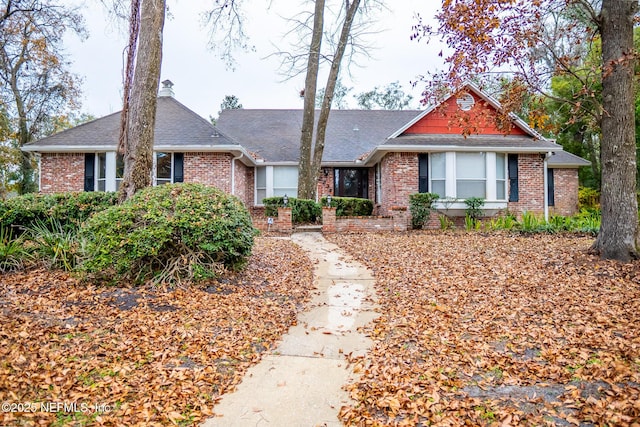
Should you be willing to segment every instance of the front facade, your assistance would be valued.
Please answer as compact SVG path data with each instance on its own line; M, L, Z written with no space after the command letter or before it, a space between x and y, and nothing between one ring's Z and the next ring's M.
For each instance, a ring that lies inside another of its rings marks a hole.
M438 193L437 209L448 215L464 215L464 199L475 196L485 199L485 213L490 216L500 211L571 214L577 211L578 168L589 164L585 160L562 151L562 147L542 137L517 118L511 116L502 130L497 127L499 104L472 85L426 111L333 110L328 125L322 171L318 185L318 196L366 197L374 202L377 214L389 215L393 209L409 206L409 195L420 192ZM282 196L296 197L299 137L302 117L302 110L223 110L215 127L174 99L170 88L162 88L158 101L152 180L154 185L175 182L195 182L215 186L240 198L250 209L259 210L265 197ZM46 193L70 191L117 191L121 182L123 163L116 151L119 117L116 113L59 133L25 146L25 150L36 152L40 160L40 191Z

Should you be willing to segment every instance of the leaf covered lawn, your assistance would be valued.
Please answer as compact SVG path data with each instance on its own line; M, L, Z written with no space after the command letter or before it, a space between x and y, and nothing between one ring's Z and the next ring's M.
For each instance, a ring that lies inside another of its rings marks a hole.
M502 234L424 232L405 235L391 234L335 235L330 238L374 271L381 315L366 331L374 340L374 347L367 357L351 360L361 378L347 387L357 404L341 409L341 419L348 425L557 425L640 426L640 261L626 264L604 261L586 253L593 240L581 237L537 235L532 237Z
M258 238L246 270L225 277L204 287L170 290L147 288L107 288L81 284L65 273L41 271L7 275L0 278L0 403L27 404L32 412L15 413L8 406L0 412L0 425L76 425L99 424L128 426L137 425L191 425L210 415L214 404L221 394L231 390L249 366L260 359L261 353L271 348L295 321L296 313L307 299L313 284L310 263L303 251L288 240ZM57 403L70 405L75 402L77 406L57 407ZM44 404L48 412L38 409Z

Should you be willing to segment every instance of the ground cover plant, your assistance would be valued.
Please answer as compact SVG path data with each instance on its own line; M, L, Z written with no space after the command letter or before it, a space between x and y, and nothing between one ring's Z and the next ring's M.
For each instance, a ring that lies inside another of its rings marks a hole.
M310 262L302 250L289 241L258 237L245 269L236 273L227 272L217 280L205 282L198 286L165 289L160 287L101 287L76 281L68 272L40 270L3 274L0 279L0 402L11 405L30 404L28 412L14 412L11 406L0 412L0 425L29 425L78 426L104 424L116 426L195 425L210 414L217 399L240 381L244 372L262 356L294 322L313 285ZM67 404L67 408L48 405ZM70 411L74 402L78 412Z
M593 237L565 235L427 231L408 234L366 234L332 235L329 239L374 270L381 316L364 330L375 342L367 358L353 358L350 363L361 378L347 386L355 403L344 407L340 416L345 425L390 425L423 426L433 425L638 426L640 422L640 261L624 264L600 259L587 253Z

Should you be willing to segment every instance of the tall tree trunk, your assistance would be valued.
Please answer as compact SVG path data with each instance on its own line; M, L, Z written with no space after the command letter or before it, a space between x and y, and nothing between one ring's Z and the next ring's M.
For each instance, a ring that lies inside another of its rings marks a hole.
M312 38L309 53L307 69L304 92L304 105L303 118L300 143L300 160L298 172L298 198L305 199L315 199L316 185L311 172L311 168L312 160L311 155L313 140L313 135L315 116L315 98L316 96L320 54L323 32L325 0L316 0L315 4L314 21L312 33Z
M162 57L162 37L166 7L165 0L142 0L140 8L140 27L135 70L130 94L124 143L124 168L123 181L120 190L120 202L129 199L139 190L150 185L153 160L153 149L156 109Z
M355 0L350 3L345 2L346 10L345 20L342 27L340 36L327 80L324 97L319 116L316 132L316 138L314 147L313 160L310 171L310 179L313 185L313 193L311 199L316 199L317 187L325 143L326 129L331 109L331 106L340 70L340 66L344 55L354 19L359 6L360 0Z
M636 195L636 155L634 111L634 61L633 30L634 16L638 8L638 0L603 0L600 19L602 42L603 73L602 80L603 115L601 123L602 134L601 149L601 167L602 173L601 198L602 223L599 235L592 248L604 258L625 261L638 257L638 209Z

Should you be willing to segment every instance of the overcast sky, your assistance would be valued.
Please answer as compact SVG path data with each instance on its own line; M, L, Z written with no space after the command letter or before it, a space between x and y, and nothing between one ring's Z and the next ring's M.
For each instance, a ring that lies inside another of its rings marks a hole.
M224 95L236 95L245 108L302 108L302 101L298 95L304 84L304 75L284 82L279 70L280 59L267 57L279 48L284 49L288 46L281 39L289 24L280 16L292 17L301 8L302 0L273 0L271 9L267 11L265 0L250 0L255 9L246 11L247 31L250 37L249 43L255 45L255 52L236 52L237 63L234 70L227 69L219 55L207 48L208 31L200 25L199 13L208 2L188 0L169 0L170 15L165 24L163 62L160 80L173 80L176 99L204 117L217 116ZM414 13L418 12L424 17L432 17L439 3L432 0L395 0L377 25L386 30L370 37L371 44L375 46L370 59L360 58L360 67L351 67L351 78L344 72L341 78L345 86L354 88L353 93L363 92L398 80L405 90L414 95L413 108L419 108L420 87L412 88L410 82L416 80L416 76L443 66L439 55L441 45L409 40ZM84 9L90 37L82 43L74 37L66 37L67 55L73 63L72 70L83 78L83 111L98 117L121 110L121 102L124 35L107 17L95 0L88 0ZM356 106L355 100L350 96L352 108ZM319 88L325 85L321 79Z

